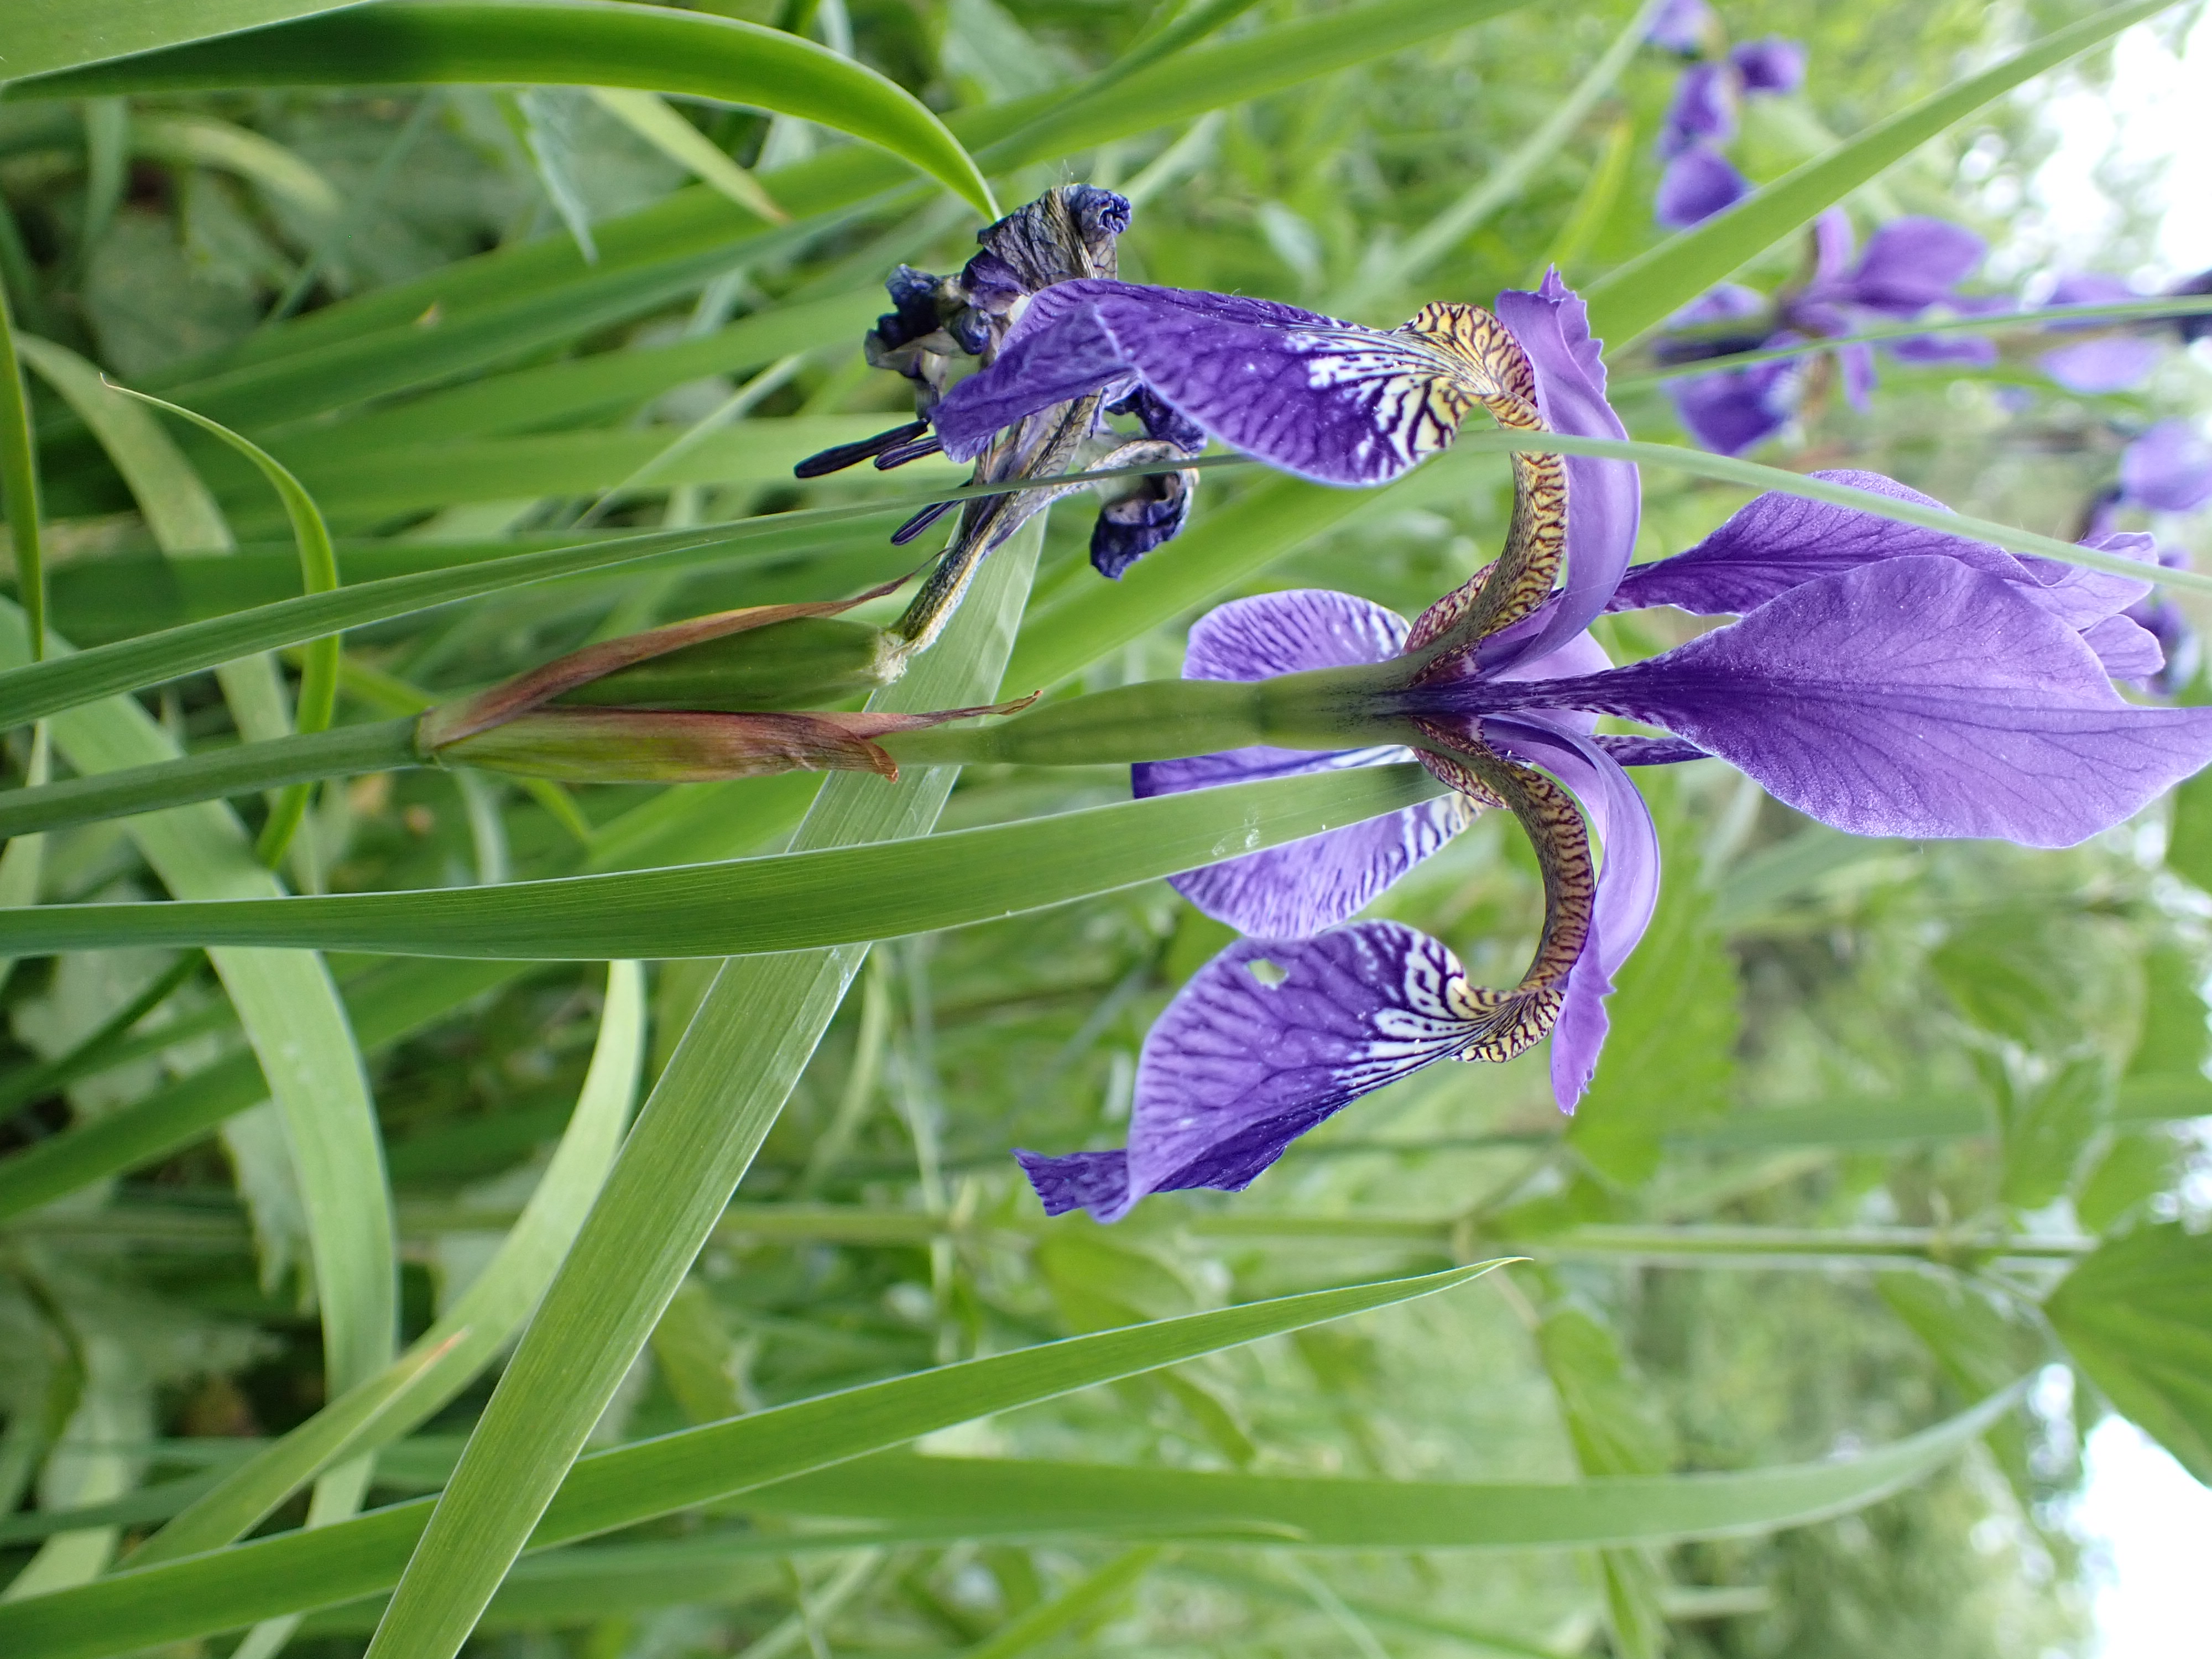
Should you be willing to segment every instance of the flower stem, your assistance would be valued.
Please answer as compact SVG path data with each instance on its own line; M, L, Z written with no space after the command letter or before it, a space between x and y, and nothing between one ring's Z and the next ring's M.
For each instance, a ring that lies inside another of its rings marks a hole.
M996 763L1047 766L1107 764L1174 759L1255 745L1330 751L1405 741L1394 721L1369 711L1361 695L1370 678L1364 672L1331 670L1255 682L1198 680L1149 681L1068 699L981 726L947 726L883 737L878 744L901 763Z
M415 746L416 720L412 717L245 744L170 762L0 793L0 837L56 829L337 776L426 764Z

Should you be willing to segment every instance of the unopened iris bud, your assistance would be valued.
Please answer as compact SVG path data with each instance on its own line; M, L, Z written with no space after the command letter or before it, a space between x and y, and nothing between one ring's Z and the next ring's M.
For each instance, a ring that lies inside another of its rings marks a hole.
M861 769L896 779L897 765L874 739L978 714L1010 712L1027 702L917 714L824 711L804 706L839 701L895 678L896 644L882 629L841 619L837 614L892 590L894 583L848 600L753 608L720 613L590 646L477 694L426 712L416 728L416 748L424 759L570 781L665 782L739 778L792 770Z
M874 739L972 716L1011 712L1018 703L912 714L864 712L721 712L672 709L546 708L537 709L437 750L439 760L522 775L574 782L673 782L726 780L800 770L866 770L896 781L898 764Z

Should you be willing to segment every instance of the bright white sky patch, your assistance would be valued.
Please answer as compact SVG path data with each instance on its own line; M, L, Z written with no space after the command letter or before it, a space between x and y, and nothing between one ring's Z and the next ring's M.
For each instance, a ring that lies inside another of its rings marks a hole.
M2121 1418L2107 1418L2093 1431L2084 1449L2087 1478L2074 1517L2083 1538L2101 1544L2106 1560L2092 1567L2101 1659L2179 1659L2212 1652L2212 1630L2205 1609L2205 1578L2212 1565L2212 1491L2200 1485L2166 1453Z
M2112 269L2099 255L2117 225L2117 215L2098 174L2110 167L2129 174L2162 173L2157 194L2166 209L2151 266L2135 272L2115 271L2151 289L2212 266L2212 9L2200 15L2178 56L2151 26L2138 26L2122 33L2114 48L2114 76L2108 94L2074 90L2048 100L2041 113L2062 140L2058 150L2035 173L2025 228L2047 246L2053 268L2067 270Z

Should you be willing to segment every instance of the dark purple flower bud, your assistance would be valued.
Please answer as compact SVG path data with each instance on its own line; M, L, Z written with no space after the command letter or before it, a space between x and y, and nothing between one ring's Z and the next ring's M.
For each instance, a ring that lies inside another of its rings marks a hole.
M2154 425L2127 447L2121 459L2119 480L2124 502L2154 511L2190 512L2212 501L2212 449L2189 421L2172 418Z
M1777 36L1771 36L1736 46L1729 52L1729 61L1741 78L1741 86L1746 92L1779 94L1793 92L1803 82L1808 54L1802 43Z
M1671 229L1686 229L1727 209L1749 193L1751 185L1725 157L1709 147L1697 146L1675 155L1665 168L1655 200L1655 213L1659 223Z
M1188 520L1193 493L1187 481L1195 476L1187 471L1152 475L1139 481L1138 489L1104 505L1094 524L1088 552L1093 568L1109 580L1118 580L1134 562L1180 533Z
M1706 36L1715 27L1713 16L1706 0L1666 0L1648 28L1645 40L1662 49L1687 55L1699 52Z

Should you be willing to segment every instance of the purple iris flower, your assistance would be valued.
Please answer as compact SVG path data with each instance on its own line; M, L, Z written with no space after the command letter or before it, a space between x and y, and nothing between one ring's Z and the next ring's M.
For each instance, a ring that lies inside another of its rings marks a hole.
M1938 305L1961 313L2010 308L2005 298L1960 295L1955 289L1981 261L1986 245L1975 233L1944 221L1918 216L1899 218L1879 228L1857 256L1848 216L1832 210L1814 225L1815 268L1809 282L1768 299L1734 284L1723 285L1677 314L1656 352L1662 362L1675 364L1850 333L1892 321L1915 319ZM1782 429L1795 415L1805 381L1803 362L1781 361L1670 381L1667 388L1684 427L1701 447L1723 454L1740 454ZM1997 358L1995 345L1977 337L1931 337L1899 341L1887 349L1902 361L1988 366ZM1845 395L1854 406L1863 407L1876 380L1872 349L1860 344L1836 352Z
M1554 1092L1570 1110L1592 1075L1605 1032L1604 996L1650 916L1659 872L1649 815L1621 766L1718 755L1808 816L1852 833L1919 837L1992 836L2042 847L2068 845L2118 823L2212 758L2212 709L2148 708L2123 700L2112 684L2157 665L2157 642L2121 613L2149 583L2008 554L1990 545L1793 496L1765 495L1688 552L1631 572L1604 601L1609 609L1661 604L1741 619L1652 659L1612 669L1581 629L1591 613L1559 594L1480 637L1474 652L1428 661L1375 698L1377 711L1410 717L1414 750L1460 796L1176 878L1199 908L1261 935L1231 946L1191 979L1156 1022L1140 1055L1127 1151L1018 1156L1051 1214L1081 1206L1110 1222L1150 1191L1243 1188L1301 1134L1352 1101L1440 1060L1510 1058L1550 1031ZM1544 933L1528 974L1510 992L1474 988L1446 946L1405 925L1346 919L1447 839L1472 809L1511 809L1534 840L1547 890ZM1187 674L1254 679L1328 664L1420 663L1431 617L1413 626L1350 596L1306 591L1235 602L1194 629ZM1382 746L1334 756L1255 749L1139 769L1140 794L1391 758L1404 751ZM1549 613L1574 618L1577 633L1540 654L1511 650L1516 635ZM1601 712L1664 729L1667 738L1593 736ZM1905 499L1928 500L1874 474L1826 475ZM2106 549L2148 558L2148 538L2113 537ZM1590 830L1604 851L1594 873Z
M2039 357L2039 365L2058 386L2086 395L2134 390L2149 376L2162 353L2157 341L2137 334L2108 333L2057 348ZM2062 276L2045 303L2053 307L2123 303L2142 297L2120 278L2094 272ZM2097 327L2095 324L2055 324L2051 331L2057 334Z
M1649 27L1645 38L1650 43L1668 51L1687 55L1700 51L1705 37L1714 27L1714 15L1705 0L1666 0Z
M1524 362L1496 319L1472 306L1432 303L1398 330L1370 329L1267 300L1100 280L1064 283L1035 296L1012 331L994 364L950 390L933 413L936 433L947 455L963 460L1041 408L1084 395L1146 399L1178 420L1280 469L1325 483L1356 488L1387 483L1449 443L1467 414L1480 404L1504 423L1533 428L1541 422ZM1555 273L1545 292L1562 295Z
M2119 472L2119 502L2148 510L2189 513L2212 501L2212 448L2190 421L2171 418L2153 425L2127 447L2122 457Z
M800 477L821 477L868 459L886 471L940 450L930 424L959 357L995 362L1025 305L1053 286L1115 274L1118 238L1131 221L1131 204L1115 191L1079 184L1055 189L978 233L981 250L956 276L937 276L901 264L886 284L894 307L865 337L867 362L899 373L915 384L917 419L866 440L822 452L795 469ZM1197 474L1181 470L1140 477L1103 507L1093 528L1091 557L1102 574L1115 578L1137 558L1179 532L1187 519ZM1143 436L1117 445L1099 464L1109 468L1195 455L1204 447L1204 434L1139 390L1104 405L1104 412L1136 416ZM1041 418L1011 434L988 471L995 477L1054 471L1096 421L1096 408L1081 415L1077 440L1069 439L1066 419ZM921 511L893 534L897 544L913 539L953 506L939 502Z
M1723 58L1693 63L1682 70L1662 125L1657 151L1666 164L1655 200L1655 215L1662 227L1685 229L1730 207L1750 191L1750 185L1720 150L1736 136L1739 103L1746 96L1788 93L1802 82L1807 53L1802 45L1777 36L1737 46ZM1711 15L1701 13L1692 27L1677 34L1694 51ZM1655 25L1650 39L1670 46Z

